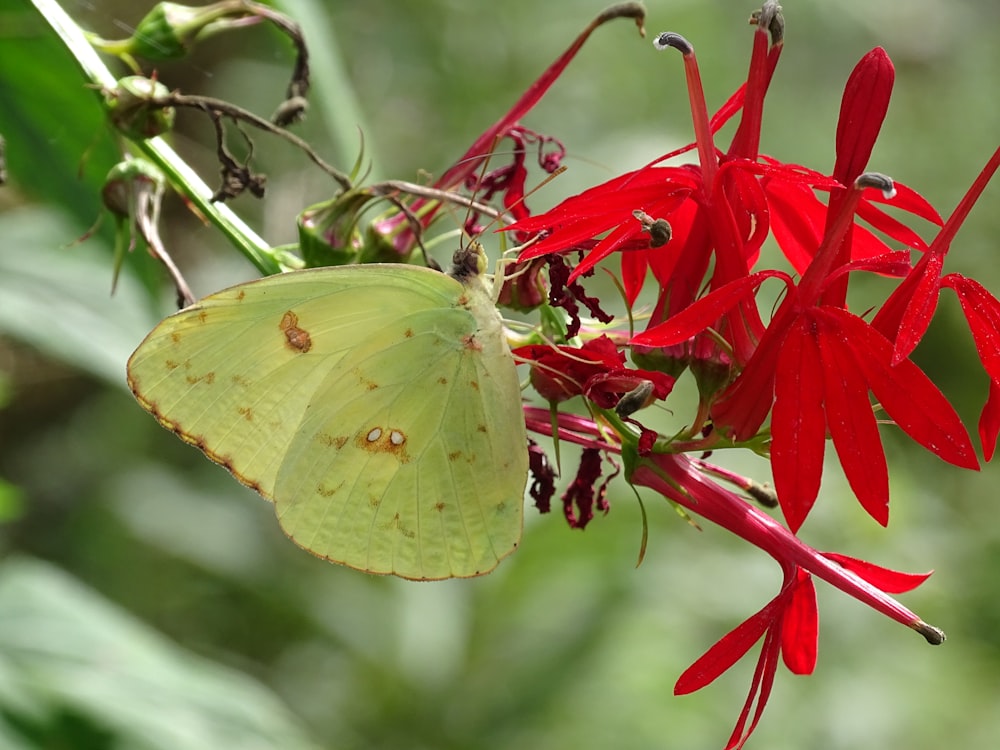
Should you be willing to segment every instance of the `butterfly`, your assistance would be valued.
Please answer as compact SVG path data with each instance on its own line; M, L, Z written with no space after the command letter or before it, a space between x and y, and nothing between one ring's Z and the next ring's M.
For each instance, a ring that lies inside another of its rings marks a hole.
M527 440L517 373L484 271L485 255L475 246L457 251L449 273L403 264L368 264L294 271L245 283L217 292L161 321L128 360L128 383L138 402L162 424L273 503L281 527L294 542L318 556L366 572L422 580L485 575L517 547L522 533L524 492L528 468Z

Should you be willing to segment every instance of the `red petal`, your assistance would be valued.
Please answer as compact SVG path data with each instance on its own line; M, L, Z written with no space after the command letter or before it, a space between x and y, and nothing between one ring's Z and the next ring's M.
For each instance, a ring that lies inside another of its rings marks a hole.
M672 232L671 241L661 248L647 252L650 267L656 280L661 287L667 287L671 281L674 271L682 257L684 249L688 247L696 219L699 213L697 204L692 200L686 200L669 216Z
M898 332L896 336L892 364L897 364L908 356L914 350L929 326L937 307L944 256L936 251L924 254L912 273L917 276L916 285L909 287L911 295L901 318Z
M889 237L905 246L923 251L928 249L926 242L912 229L908 226L876 206L875 201L883 196L877 191L869 191L875 194L870 197L866 195L859 204L857 212L858 217ZM896 200L891 198L891 205L896 206Z
M644 252L636 252L632 253L621 253L621 264L622 282L626 297L627 308L632 308L641 290L646 277L649 265L648 260L648 254Z
M782 641L781 650L785 665L793 674L804 675L810 674L814 671L817 659L818 645L818 611L815 588L811 576L800 568L797 572L797 583L792 592L782 620L781 635Z
M894 251L887 253L858 259L852 261L831 273L830 278L836 278L839 274L847 272L866 271L901 278L906 276L911 269L909 252L904 251Z
M766 188L771 216L771 229L782 251L798 273L803 273L811 261L822 238L826 219L826 206L817 198L809 187L802 185L795 185L775 180L766 182Z
M674 688L674 695L688 694L708 685L740 659L759 640L766 630L773 622L773 614L776 598L719 640L678 678Z
M818 347L801 319L791 329L778 354L775 378L775 397L771 421L771 463L776 492L788 526L794 534L801 526L818 495L822 473L825 438L825 421L822 402L822 386L823 378Z
M1000 384L991 380L988 399L981 413L978 425L978 429L984 457L987 462L991 460L995 451L998 434L1000 430Z
M629 343L644 346L667 346L681 343L710 327L714 326L723 315L744 300L752 300L757 288L768 278L777 277L790 283L789 276L779 271L762 271L728 283L720 287L662 323L634 336Z
M892 63L884 49L877 47L865 55L854 68L845 87L836 134L836 148L837 156L833 174L842 184L850 184L865 168L887 111L894 80L894 71Z
M682 167L645 167L639 170L627 173L568 198L550 210L508 226L504 230L532 233L544 230L552 231L549 236L530 246L518 256L520 262L553 252L563 251L623 224L634 225L637 232L641 229L632 212L639 207L656 218L664 218L683 204L690 193L698 187L698 183L691 171ZM656 201L650 201L650 195L657 196Z
M828 558L884 592L895 594L907 592L917 587L925 581L932 573L918 574L911 574L893 570L859 559L836 553L822 553L824 557Z
M862 203L885 203L939 226L943 225L944 221L935 208L922 196L914 190L902 183L894 181L894 187L897 193L891 198L886 198L878 192L873 192L865 197ZM905 242L908 246L923 247L923 245L911 245Z
M756 434L771 408L773 399L776 364L787 327L778 317L783 316L780 308L778 314L764 334L756 350L739 376L724 392L711 407L711 415L716 428L724 434L730 434L736 440L745 440Z
M839 324L839 320L818 310L811 316L818 327L820 356L823 366L823 388L827 421L832 439L849 484L864 509L881 525L887 525L889 496L888 471L876 421L868 394L868 388L861 371L855 363L849 335Z
M857 364L863 370L869 386L887 413L901 429L917 442L946 461L960 467L978 470L979 464L969 436L957 413L941 392L911 360L905 359L894 365L890 364L893 346L887 339L861 319L843 310L825 307L826 315L837 318L854 352Z
M751 684L750 692L727 744L725 750L740 750L754 731L764 710L772 688L780 649L779 634L773 629L767 633ZM752 705L756 696L756 708L749 728L744 729Z
M601 14L581 32L567 49L528 88L506 114L480 135L468 150L434 185L449 188L460 183L469 175L474 174L478 171L483 160L489 158L498 137L502 136L536 105L565 69L593 32L603 24L619 16L611 14ZM637 23L641 30L641 22Z
M1000 381L1000 302L984 287L976 281L957 274L950 274L942 279L942 285L952 288L958 297L975 342L978 354L991 380Z

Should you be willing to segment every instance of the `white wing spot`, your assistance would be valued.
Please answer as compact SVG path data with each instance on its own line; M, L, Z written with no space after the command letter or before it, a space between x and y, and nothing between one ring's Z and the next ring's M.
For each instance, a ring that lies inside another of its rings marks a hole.
M356 446L372 455L379 454L394 456L400 463L408 463L410 459L405 447L406 435L401 429L377 426L371 428L366 432L357 433L354 440Z

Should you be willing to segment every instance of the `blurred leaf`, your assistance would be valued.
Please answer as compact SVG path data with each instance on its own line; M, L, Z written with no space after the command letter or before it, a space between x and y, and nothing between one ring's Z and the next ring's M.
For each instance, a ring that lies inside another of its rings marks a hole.
M5 252L0 253L0 332L8 333L55 358L121 387L125 384L125 360L156 322L156 317L148 312L147 298L135 280L123 275L113 298L110 293L111 264L109 255L95 244L64 247L75 237L73 227L54 209L23 208L0 214L0 234L4 239Z
M19 488L0 477L0 523L8 522L21 517L24 511L24 499L23 494Z
M114 737L106 747L132 747L168 750L217 750L221 748L292 750L315 747L276 697L249 677L186 652L57 569L37 560L18 558L6 560L0 570L0 710L9 724L33 725L69 715L97 732ZM0 724L0 739L10 729Z
M94 220L99 204L99 188L107 171L118 159L106 130L97 92L91 88L70 55L39 14L26 2L20 2L21 11L4 8L4 35L0 50L0 132L5 138L10 181L32 196L43 198L67 211L79 226L86 227ZM80 179L83 171L88 179Z

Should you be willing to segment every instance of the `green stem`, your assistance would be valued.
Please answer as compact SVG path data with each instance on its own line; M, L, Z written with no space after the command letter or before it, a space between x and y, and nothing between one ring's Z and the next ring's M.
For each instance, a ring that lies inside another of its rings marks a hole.
M131 141L133 148L159 167L176 190L186 196L212 224L216 226L230 241L263 275L271 275L286 270L271 247L225 204L211 202L212 191L180 156L160 137L138 141ZM36 9L55 31L73 56L86 77L100 89L114 89L118 82L88 41L84 32L62 8L56 0L31 0ZM104 97L100 96L101 103L104 107Z

